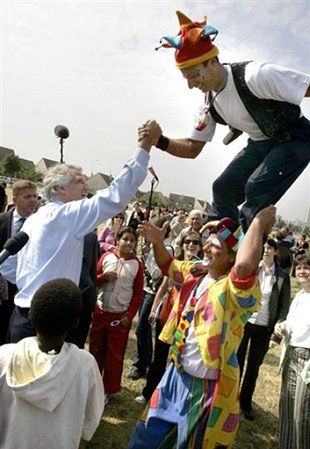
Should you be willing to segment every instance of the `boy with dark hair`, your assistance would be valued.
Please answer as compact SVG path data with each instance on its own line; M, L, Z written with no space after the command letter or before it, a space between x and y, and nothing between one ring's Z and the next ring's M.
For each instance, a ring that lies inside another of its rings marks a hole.
M81 438L90 440L100 421L104 406L104 391L99 371L95 359L87 352L72 344L64 342L67 332L77 324L82 302L80 290L73 282L67 279L57 279L45 283L33 296L29 316L37 333L36 337L25 338L16 344L3 345L0 349L0 426L1 430L0 447L8 449L20 449L46 447L50 449L78 449Z

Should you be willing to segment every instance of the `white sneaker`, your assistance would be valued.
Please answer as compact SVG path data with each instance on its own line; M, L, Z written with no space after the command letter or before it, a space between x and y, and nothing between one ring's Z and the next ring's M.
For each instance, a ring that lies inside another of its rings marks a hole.
M146 404L147 402L146 398L141 394L142 395L137 396L135 399L136 402L140 404Z
M105 394L104 402L106 406L107 405L110 399L110 396L112 395Z

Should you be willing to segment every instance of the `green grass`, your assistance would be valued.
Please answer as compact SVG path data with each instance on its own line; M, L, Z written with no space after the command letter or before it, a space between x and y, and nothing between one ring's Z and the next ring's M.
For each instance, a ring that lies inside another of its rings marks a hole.
M267 353L264 363L261 368L254 396L254 409L256 418L252 423L241 418L240 425L237 438L233 447L235 449L278 449L277 437L278 417L278 404L281 381L281 377L278 372L278 365L280 348L277 347ZM112 397L104 412L101 422L92 440L87 443L81 443L80 449L125 449L137 419L145 407L134 402L135 396L141 393L145 380L131 381L125 378L125 374L130 368L135 356L136 342L134 331L136 324L135 320L129 339L126 354L122 383L122 389L120 393ZM293 278L292 298L297 290L296 282Z

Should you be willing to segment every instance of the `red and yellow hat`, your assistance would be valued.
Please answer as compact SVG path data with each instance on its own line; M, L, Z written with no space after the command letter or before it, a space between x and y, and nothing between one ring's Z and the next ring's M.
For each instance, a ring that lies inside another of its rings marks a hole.
M201 63L218 55L220 50L212 43L219 32L213 27L206 24L207 20L206 16L199 22L194 22L181 12L176 10L180 26L180 30L177 36L173 37L165 36L160 41L161 45L155 49L157 50L161 47L172 47L176 49L175 55L176 65L179 69L187 68ZM211 39L209 36L215 36Z
M233 219L226 217L218 221L212 221L205 224L200 230L200 234L206 237L206 233L211 234L213 233L218 235L232 251L237 252L242 241L244 236L241 226L239 226Z

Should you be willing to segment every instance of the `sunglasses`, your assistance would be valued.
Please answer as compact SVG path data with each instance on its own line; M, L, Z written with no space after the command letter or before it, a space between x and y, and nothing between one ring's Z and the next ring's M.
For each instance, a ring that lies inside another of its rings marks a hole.
M200 240L185 239L183 242L183 244L189 244L191 243L195 245L199 245L201 244Z

